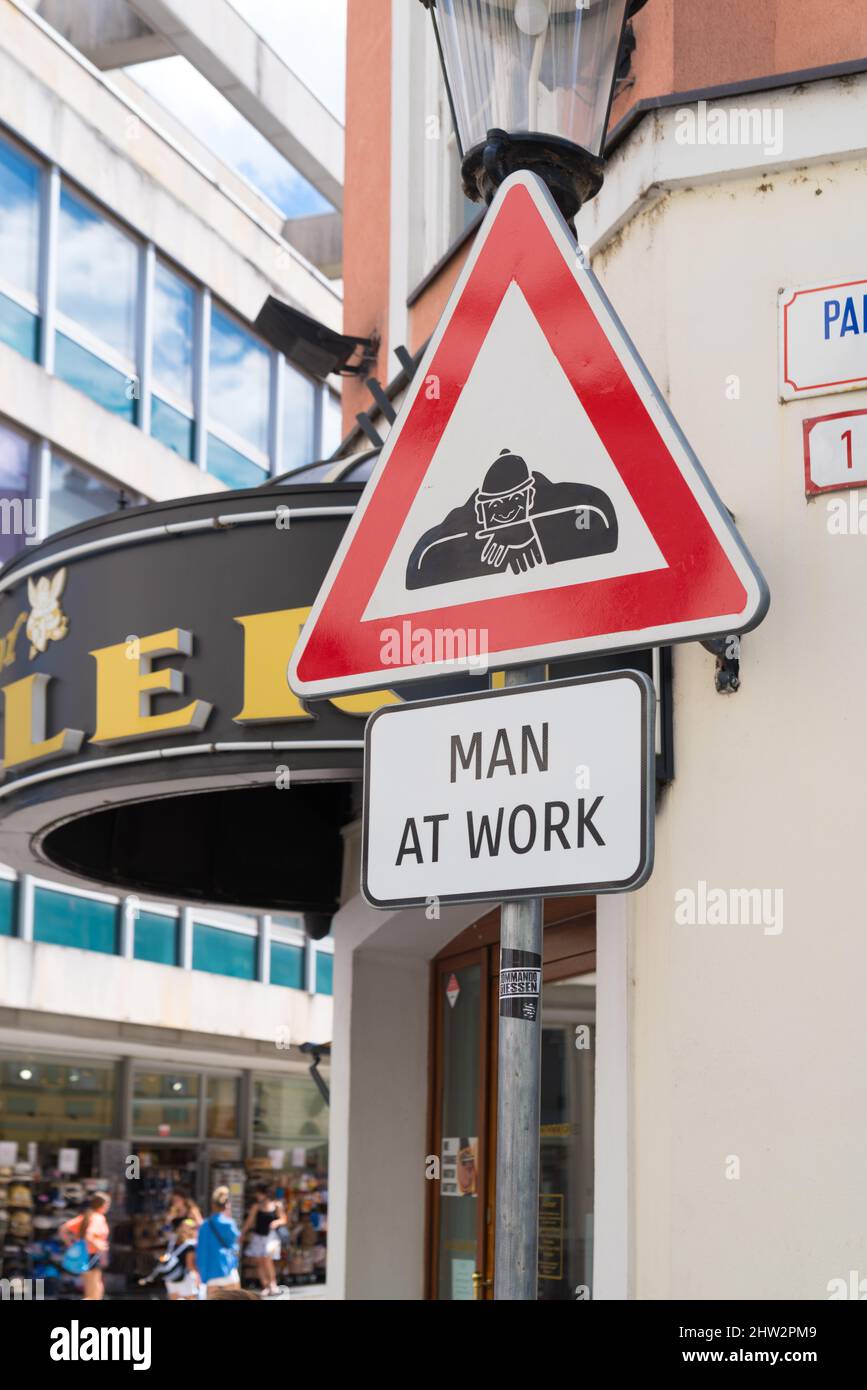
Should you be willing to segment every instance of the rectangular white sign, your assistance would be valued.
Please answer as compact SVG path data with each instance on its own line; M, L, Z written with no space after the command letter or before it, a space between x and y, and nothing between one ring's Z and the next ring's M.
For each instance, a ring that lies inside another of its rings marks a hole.
M789 288L780 291L780 398L787 400L867 387L867 278L809 287Z
M803 425L805 464L805 492L809 495L846 488L863 488L867 483L867 409L841 412L805 419Z
M411 906L579 893L625 891L639 887L651 873L653 852L655 693L644 673L621 671L563 681L387 707L370 716L366 730L362 887L364 898L376 907Z

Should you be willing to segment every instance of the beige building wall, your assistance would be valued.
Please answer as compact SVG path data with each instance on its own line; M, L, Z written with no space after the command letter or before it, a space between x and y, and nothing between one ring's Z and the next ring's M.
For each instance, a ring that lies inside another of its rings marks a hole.
M678 148L673 113L645 123L636 142L622 145L597 208L585 212L578 234L597 245L593 266L765 575L772 595L763 626L742 640L741 690L723 697L714 689L714 659L696 643L677 647L674 659L675 778L658 804L656 867L649 884L626 900L629 929L628 1025L630 1050L630 1292L640 1298L827 1299L829 1281L867 1267L863 1196L867 1151L864 991L867 945L863 919L865 776L867 537L829 534L827 497L804 498L803 419L867 406L867 391L825 395L782 405L778 399L778 290L866 277L867 166L853 109L867 110L867 82L860 78L778 96L741 98L738 105L779 106L788 116L781 156L772 161L756 150ZM676 893L703 880L710 888L780 890L774 925L678 925ZM609 230L625 207L627 218L612 237Z
M715 658L694 642L674 651L675 778L658 799L656 869L643 890L598 900L594 1298L827 1299L831 1280L867 1270L867 1232L862 1213L867 1150L867 1053L863 1023L867 943L863 914L867 644L860 639L867 593L867 536L836 536L828 531L827 498L804 498L803 419L867 406L867 390L780 404L778 389L778 293L781 288L867 278L863 229L867 212L867 76L739 98L729 104L781 112L782 145L774 155L756 147L679 145L677 108L647 116L611 159L604 189L578 220L595 271L769 582L772 606L762 626L742 640L740 690L724 697L714 690ZM422 1297L420 1137L427 1089L424 984L429 960L464 921L426 922L423 913L377 914L357 898L357 846L350 836L343 907L335 922L336 1017L331 1145L334 1208L329 1285L332 1296ZM767 891L770 918L751 925L680 925L677 893L707 889ZM369 1256L370 1207L383 1146L401 1170L392 1222L380 1223L376 1263ZM375 1152L368 1141L371 1114L380 1128Z

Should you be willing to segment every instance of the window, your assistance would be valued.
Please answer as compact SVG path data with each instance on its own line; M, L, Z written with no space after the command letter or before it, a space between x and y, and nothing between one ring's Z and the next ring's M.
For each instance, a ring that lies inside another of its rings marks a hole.
M120 494L118 490L76 465L56 455L51 455L48 518L48 531L52 534L118 508Z
M234 1077L210 1076L206 1082L206 1134L207 1138L228 1139L236 1137L238 1133L238 1112L239 1080Z
M303 947L272 940L270 950L270 983L276 985L297 989L304 989L304 977L305 953Z
M56 374L111 411L135 423L137 394L136 341L138 286L140 248L135 241L64 187L61 192L58 238L58 330L55 344Z
M266 479L267 475L262 466L255 464L238 451L211 434L208 440L207 470L232 489L250 488L261 485Z
M418 10L411 23L411 61L414 74L410 102L409 138L411 162L411 181L407 192L410 226L408 275L410 288L415 287L446 253L461 233L479 212L479 206L463 196L460 172L460 159L433 29L420 7L412 7Z
M336 450L342 439L342 405L340 397L325 386L322 393L322 440L320 452L323 458L329 458Z
M38 302L40 167L4 140L0 140L0 340L35 361L38 354Z
M170 965L177 965L179 956L178 944L179 934L179 923L177 918L158 913L140 912L134 921L134 941L133 954L135 959Z
M315 986L315 993L329 996L333 994L333 955L319 950L316 955Z
M16 882L5 879L0 879L0 936L12 936L14 932L14 926L16 902Z
M223 311L213 308L210 332L210 370L208 388L210 427L207 470L231 487L256 486L264 481L268 470L270 380L271 376L271 354L256 338Z
M25 1144L29 1141L44 1143L54 1140L74 1146L76 1140L99 1139L113 1134L116 1079L116 1064L29 1054L0 1057L0 1131L5 1139Z
M133 1084L132 1127L134 1135L170 1138L189 1138L198 1136L199 1130L198 1112L200 1079L197 1073L174 1073L154 1071L135 1071Z
M296 371L288 362L283 362L284 419L283 424L283 457L280 471L287 471L312 461L315 449L314 434L316 399L316 388L313 382Z
M117 907L113 904L37 887L34 896L34 940L111 954L117 951Z
M253 1079L253 1134L255 1155L265 1156L270 1148L283 1148L293 1167L316 1168L318 1158L321 1169L327 1167L328 1108L313 1080L305 1073L289 1076L255 1075ZM329 1072L327 1063L322 1063L321 1072L326 1080Z
M371 452L368 456L361 458L359 462L351 466L343 475L342 480L349 482L364 482L368 481L378 460L379 454Z
M193 286L169 269L161 262L157 262L154 276L151 435L189 461L194 459L194 432L193 415L195 316L196 295Z
M250 980L256 979L257 937L250 935L196 922L193 931L193 969Z
M30 484L31 445L29 440L16 431L0 424L0 563L4 563L15 555L24 545L28 537L35 538L37 533L37 521L36 508Z

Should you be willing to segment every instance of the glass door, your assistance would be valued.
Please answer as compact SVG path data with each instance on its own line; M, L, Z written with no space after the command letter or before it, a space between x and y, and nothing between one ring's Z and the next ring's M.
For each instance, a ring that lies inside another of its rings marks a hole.
M432 1033L431 1148L428 1158L429 1297L439 1300L492 1299L495 1232L498 1016L499 912L480 920L472 929L484 944L437 959L432 968ZM559 905L561 919L545 927L542 1004L538 1297L541 1302L591 1298L593 1245L595 1057L595 914L579 901Z
M595 985L580 977L543 984L542 1008L538 1294L539 1301L590 1299L593 1249L595 1009Z
M488 1019L488 951L484 949L437 961L433 979L434 1056L436 1060L433 1091L435 1152L428 1157L429 1192L432 1205L431 1296L442 1301L466 1301L485 1296L486 1264L485 1229L488 1198L485 1170L488 1149L485 1131L488 1076L487 1033Z

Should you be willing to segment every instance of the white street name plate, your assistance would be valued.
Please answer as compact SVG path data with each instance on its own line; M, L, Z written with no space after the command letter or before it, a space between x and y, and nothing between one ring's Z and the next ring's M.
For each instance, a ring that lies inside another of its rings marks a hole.
M636 671L619 672L389 707L372 714L366 730L362 890L367 901L378 908L637 889L650 875L653 859L655 694L649 678Z

